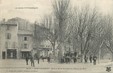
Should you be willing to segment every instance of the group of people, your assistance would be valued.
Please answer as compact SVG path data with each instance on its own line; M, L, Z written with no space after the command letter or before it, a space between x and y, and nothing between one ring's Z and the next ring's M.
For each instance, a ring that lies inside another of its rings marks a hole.
M35 66L34 63L34 58L31 54L27 54L25 58L26 64L26 65L30 64L28 63L29 61L30 59L31 65L31 66Z
M97 58L94 54L94 56L90 55L89 60L91 64L93 62L94 65L96 65L96 62ZM86 64L88 62L88 58L85 54L84 60Z
M26 63L27 66L29 61L31 62L31 66L35 67L33 66L35 66L34 60L36 59L39 65L39 60L40 58L39 53L37 53L34 55L31 54L33 53L28 53L28 55L27 53L25 57Z
M42 56L41 57L39 52L38 52L33 55L31 53L27 54L25 58L26 61L26 65L28 65L29 60L31 64L31 66L35 67L33 66L35 66L34 60L37 60L38 65L40 62L40 60L41 58L44 63L44 59L48 59L47 60L49 64L51 60L51 56L50 58L51 54L47 57L46 58ZM60 62L63 63L68 63L72 62L76 63L78 59L79 59L81 58L77 56L77 52L72 53L70 52L66 52L68 53L64 53L63 57L62 57ZM90 55L88 58L85 54L84 58L84 62L87 63L89 59L90 63L93 63L95 66L96 64L97 57L95 56Z
M72 62L76 63L78 59L79 61L80 59L81 58L77 56L77 52L71 53L72 52L68 52L64 53L63 57L61 59L61 63L68 63ZM89 58L85 55L84 58L84 62L87 63L89 59L90 63L93 63L95 66L96 64L97 57L94 55L95 56L90 55Z
M29 61L30 61L32 67L33 66L34 68L35 64L34 60L36 60L39 65L40 61L41 58L44 63L44 59L47 59L48 63L50 63L50 58L51 60L50 56L46 57L40 56L40 53L39 52L35 53L33 56L32 53L30 53L26 54L25 58L26 64L27 66Z
M67 52L65 53L64 53L63 57L61 59L61 63L69 63L73 60L74 63L78 62L77 61L77 52L71 53L72 52Z

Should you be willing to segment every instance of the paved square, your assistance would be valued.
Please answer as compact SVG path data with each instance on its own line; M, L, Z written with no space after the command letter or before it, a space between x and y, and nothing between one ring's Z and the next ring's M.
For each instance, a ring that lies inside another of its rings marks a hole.
M106 67L108 66L112 67L111 69L111 72L108 73L112 73L113 72L112 69L113 68L112 64L113 66L113 62L107 61L100 61L102 62L98 64L97 62L97 65L94 65L90 63L77 63L73 64L75 63L66 64L50 63L49 63L46 61L43 62L42 60L39 65L35 59L35 67L32 67L30 64L30 60L28 65L27 66L25 60L0 60L0 72L3 73L107 73L106 71Z

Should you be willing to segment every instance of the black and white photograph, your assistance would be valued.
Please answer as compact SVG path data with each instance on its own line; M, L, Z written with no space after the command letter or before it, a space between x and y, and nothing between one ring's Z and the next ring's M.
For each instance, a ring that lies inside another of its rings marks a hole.
M0 73L113 73L113 0L0 0Z

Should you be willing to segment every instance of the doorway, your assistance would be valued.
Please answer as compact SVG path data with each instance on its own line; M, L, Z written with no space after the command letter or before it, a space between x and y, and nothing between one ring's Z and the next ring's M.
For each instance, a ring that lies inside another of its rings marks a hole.
M2 51L2 59L5 59L5 55L6 56L4 51L3 53Z

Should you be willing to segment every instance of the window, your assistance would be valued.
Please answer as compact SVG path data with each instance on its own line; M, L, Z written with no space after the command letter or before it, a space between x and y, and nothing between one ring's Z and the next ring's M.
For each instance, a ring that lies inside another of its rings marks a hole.
M27 41L29 39L26 37L24 37L24 41Z
M8 49L8 42L6 42L5 45L6 49Z
M9 26L7 26L7 30L9 30Z
M27 44L24 44L24 48L27 49Z
M9 33L7 33L6 37L7 39L11 39L11 34Z
M11 45L10 42L5 42L5 48L8 49L12 47L9 45Z

